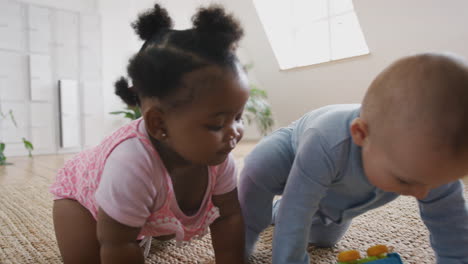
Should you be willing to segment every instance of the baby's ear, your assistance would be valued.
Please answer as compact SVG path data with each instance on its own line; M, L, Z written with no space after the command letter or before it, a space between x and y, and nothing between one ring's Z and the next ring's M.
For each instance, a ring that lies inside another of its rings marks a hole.
M359 118L354 119L351 124L350 127L350 132L352 137L355 144L362 147L367 140L369 135L368 126L366 121L361 118L357 117Z
M158 107L156 106L152 106L143 113L143 117L145 121L146 128L149 135L155 139L161 141L167 138L167 134L164 121L164 114L162 110Z

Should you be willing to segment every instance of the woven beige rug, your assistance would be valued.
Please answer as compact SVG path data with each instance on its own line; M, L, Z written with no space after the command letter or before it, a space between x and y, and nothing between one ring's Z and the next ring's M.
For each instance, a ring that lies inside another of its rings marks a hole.
M51 198L47 191L49 180L39 177L30 180L27 185L14 185L0 186L0 263L4 264L31 263L61 263L54 235L51 214ZM356 249L363 251L372 244L381 243L394 247L402 256L407 264L413 264L435 263L433 253L428 243L428 234L418 215L418 211L415 200L407 197L402 197L384 207L377 209L355 219L354 223L343 240L333 249L310 249L311 263L322 264L334 263L336 254L339 250ZM203 240L195 241L189 246L178 248L171 242L153 242L153 246L147 263L177 263L190 264L210 262L213 258L213 253L208 235ZM272 229L270 228L264 233L251 262L255 264L266 263L271 263L271 241Z

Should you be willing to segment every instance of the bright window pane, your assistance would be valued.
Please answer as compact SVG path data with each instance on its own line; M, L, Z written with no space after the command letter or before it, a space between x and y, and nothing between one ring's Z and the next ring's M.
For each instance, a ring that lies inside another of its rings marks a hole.
M292 18L294 19L295 23L294 23L297 28L304 24L310 24L310 22L322 19L326 19L328 16L328 0L291 0L292 4L292 10L293 14ZM284 0L283 0L283 2L289 2Z
M276 58L281 69L288 69L296 67L316 64L370 53L354 10L352 0L253 0L256 9Z
M284 34L273 34L269 37L271 45L279 65L281 69L286 69L295 67L296 62L295 61L295 56L291 53L294 49L293 33L289 32L285 32Z
M330 16L337 15L347 12L355 10L354 9L353 5L352 0L330 0Z
M352 12L340 16L332 17L330 21L331 33L331 40L332 60L336 60L349 57L357 56L370 53L365 40L363 34L356 16L354 12Z
M293 47L293 32L291 31L293 22L292 15L293 15L291 2L280 0L256 0L254 3L259 17L279 65L281 69L285 69L294 67L294 57L290 54ZM283 19L278 19L279 16Z
M306 27L302 27L301 29L296 32L295 44L296 44L294 49L295 53L296 61L296 66L304 66L312 64L325 62L330 60L330 48L329 37L328 20L323 20L311 24Z

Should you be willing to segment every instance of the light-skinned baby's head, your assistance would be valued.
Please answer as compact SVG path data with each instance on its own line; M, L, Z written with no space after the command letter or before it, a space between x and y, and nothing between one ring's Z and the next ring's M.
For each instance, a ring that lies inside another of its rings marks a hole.
M392 64L376 77L370 86L364 98L360 117L354 120L350 128L354 142L362 148L363 165L366 175L371 183L382 190L423 199L432 189L461 178L468 174L468 110L468 64L460 57L448 54L426 53L403 58Z

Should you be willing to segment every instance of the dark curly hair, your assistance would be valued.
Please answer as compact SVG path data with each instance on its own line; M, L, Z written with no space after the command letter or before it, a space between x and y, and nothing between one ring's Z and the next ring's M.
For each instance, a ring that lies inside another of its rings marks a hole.
M154 8L141 14L132 26L140 38L145 41L139 52L130 59L127 71L133 83L133 87L129 87L127 80L122 76L115 84L115 93L129 106L140 106L140 98L150 97L163 98L175 92L180 85L183 75L206 66L215 65L236 71L236 65L238 61L234 53L237 43L243 35L243 31L238 21L230 14L226 14L225 10L219 5L214 5L204 8L200 8L192 18L193 28L186 30L171 30L173 23L166 10L156 3Z

